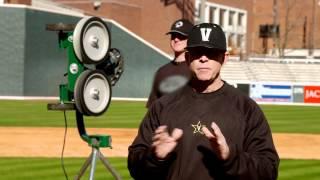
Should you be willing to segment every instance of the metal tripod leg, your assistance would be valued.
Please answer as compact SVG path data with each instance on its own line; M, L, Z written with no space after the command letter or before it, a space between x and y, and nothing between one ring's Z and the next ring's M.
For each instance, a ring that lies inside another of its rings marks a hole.
M74 179L75 180L80 180L80 179L83 175L90 164L91 162L92 164L93 154L94 148L93 148L91 153L89 157L87 158L85 162L81 168L79 173L78 173ZM96 158L95 156L94 158Z
M98 150L97 148L93 148L93 152L91 153L93 153L91 161L91 166L89 180L94 180L94 175L96 164L96 162Z
M121 180L121 177L120 176L110 164L108 161L99 150L98 153L99 158L107 169L108 169L116 180Z
M105 158L101 152L100 152L98 148L94 147L92 147L92 151L90 155L85 162L82 167L79 173L78 174L74 179L76 180L80 180L80 178L81 178L91 162L91 166L89 180L93 180L94 179L94 175L96 164L97 155L99 158L107 169L108 169L116 180L121 180L121 178L119 174L112 168L110 164Z

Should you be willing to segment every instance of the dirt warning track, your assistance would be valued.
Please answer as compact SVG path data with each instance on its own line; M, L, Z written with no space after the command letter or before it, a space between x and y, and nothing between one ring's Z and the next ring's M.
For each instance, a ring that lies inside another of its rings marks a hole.
M28 127L0 127L0 157L60 157L63 145L63 140L65 129L63 128L50 128ZM281 158L296 159L320 159L320 135L302 134L297 134L275 133L273 136L277 150ZM87 133L91 135L93 134L112 135L112 149L108 148L101 148L102 153L107 157L127 157L128 151L128 146L130 145L137 133L137 129L113 128L88 128ZM76 128L68 128L64 156L67 157L88 157L91 152L91 149L86 142L81 139Z

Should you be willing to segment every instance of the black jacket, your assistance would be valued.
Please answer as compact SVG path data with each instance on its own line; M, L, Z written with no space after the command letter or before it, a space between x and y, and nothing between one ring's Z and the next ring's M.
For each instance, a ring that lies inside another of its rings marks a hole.
M279 158L274 146L269 126L263 113L257 104L247 96L226 83L219 90L212 93L202 94L194 92L189 85L174 93L162 97L152 105L141 123L137 137L129 148L128 167L131 174L135 179L154 179L187 180L239 179L250 180L277 179ZM154 155L151 147L153 134L156 128L161 125L167 125L170 133L175 128L179 128L183 130L183 135L174 151L170 154L166 160L162 161L157 160ZM224 161L218 160L212 150L208 139L195 127L204 126L210 127L212 121L216 122L226 139L230 149L230 156L228 160Z

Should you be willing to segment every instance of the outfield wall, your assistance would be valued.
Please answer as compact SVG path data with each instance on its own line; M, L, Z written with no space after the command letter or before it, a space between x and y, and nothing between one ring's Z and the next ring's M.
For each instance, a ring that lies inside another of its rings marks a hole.
M231 83L238 88L258 103L279 104L320 104L320 85L299 84L295 83L283 82L281 83L277 82L252 82L248 83Z
M58 88L59 84L66 83L66 78L62 75L67 72L67 50L58 48L58 37L56 32L46 31L45 28L46 24L53 24L61 22L67 24L76 24L81 17L77 16L62 14L35 9L25 6L10 6L2 5L0 8L0 41L1 45L0 50L0 96L58 96L59 93ZM158 67L168 62L170 57L142 39L127 30L117 23L111 20L105 20L111 32L111 47L119 49L122 53L125 63L125 70L121 78L113 89L113 97L147 98L150 89L153 75Z

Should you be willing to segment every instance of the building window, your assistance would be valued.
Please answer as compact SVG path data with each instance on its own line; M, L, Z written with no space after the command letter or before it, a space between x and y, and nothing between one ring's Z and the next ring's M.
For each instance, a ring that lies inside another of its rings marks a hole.
M218 4L210 1L206 1L205 18L204 18L206 22L215 23L220 25L226 34L228 49L235 54L239 53L240 50L245 51L244 47L246 43L247 37L247 28L246 30L247 22L247 12L246 10L233 7L221 4ZM201 2L204 2L200 0L195 0L196 13L197 17L195 20L199 20L200 16Z
M216 8L212 7L210 7L209 10L209 22L214 23L214 16Z
M199 11L201 11L200 4L201 3L198 3L194 5L196 6L195 9L196 9L195 14L196 17L200 18L200 16L201 12Z
M223 27L224 27L224 15L226 11L224 9L220 9L219 18L219 25Z
M234 11L230 11L229 14L229 23L227 23L231 26L235 25L234 24L234 18L235 12Z
M228 38L228 46L234 48L234 44L235 46L234 42L234 38L235 34L231 33L230 34Z
M243 25L243 20L244 14L240 13L238 15L238 24L239 26L243 26L244 24Z

